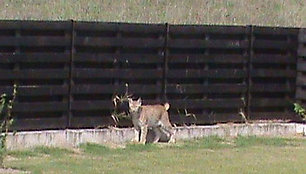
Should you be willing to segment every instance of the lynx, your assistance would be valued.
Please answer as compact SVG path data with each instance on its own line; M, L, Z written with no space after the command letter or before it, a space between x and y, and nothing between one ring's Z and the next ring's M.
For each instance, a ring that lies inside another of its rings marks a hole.
M131 99L129 99L129 110L132 117L132 121L137 133L136 140L138 142L145 144L148 131L148 129L152 129L154 131L155 135L154 140L153 138L153 143L157 143L161 137L162 134L166 134L169 139L169 142L174 142L173 136L174 134L173 128L169 120L169 116L167 110L168 110L170 106L167 102L165 105L142 105L142 102L140 97L139 99L135 101Z

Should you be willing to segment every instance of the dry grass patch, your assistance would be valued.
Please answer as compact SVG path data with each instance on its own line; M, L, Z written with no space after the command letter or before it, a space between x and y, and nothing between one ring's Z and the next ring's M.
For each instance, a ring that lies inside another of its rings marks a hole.
M16 1L8 0L2 0L0 3L0 19L23 19L46 20L67 20L72 19L76 20L97 21L137 22L152 23L162 23L167 22L175 24L219 24L242 25L248 24L261 25L277 26L306 27L306 1L302 0L220 0L216 1L206 0L186 0L182 1L174 0L120 0L116 1L110 0L55 0L51 1L43 0L20 0Z

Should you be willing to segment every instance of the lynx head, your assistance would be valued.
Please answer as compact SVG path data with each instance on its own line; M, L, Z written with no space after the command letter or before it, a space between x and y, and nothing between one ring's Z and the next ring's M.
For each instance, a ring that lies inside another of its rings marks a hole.
M128 99L129 101L129 108L130 112L137 112L140 107L141 107L142 103L141 98L139 98L139 99L134 101L134 100L130 98Z

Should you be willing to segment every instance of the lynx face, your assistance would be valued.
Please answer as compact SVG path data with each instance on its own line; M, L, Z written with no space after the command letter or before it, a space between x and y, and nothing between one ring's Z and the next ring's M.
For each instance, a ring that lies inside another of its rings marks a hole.
M136 101L135 101L131 99L129 99L129 106L130 112L137 112L141 106L142 104L142 102L140 98Z

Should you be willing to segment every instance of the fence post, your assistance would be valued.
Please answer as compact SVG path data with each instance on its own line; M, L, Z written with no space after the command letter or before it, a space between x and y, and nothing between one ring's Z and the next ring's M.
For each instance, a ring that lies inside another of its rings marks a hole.
M251 94L252 83L251 74L252 66L253 52L253 45L254 41L253 32L253 27L255 26L249 25L248 24L249 31L248 35L249 39L249 54L247 62L248 66L247 67L247 99L246 103L247 109L247 119L250 119L251 111L250 112L251 98L252 97Z
M71 43L70 56L69 73L69 84L68 93L69 97L68 102L68 113L67 117L66 128L70 128L71 126L72 111L71 110L71 101L73 100L72 95L71 89L73 84L72 74L73 62L75 52L74 47L74 40L75 34L74 27L75 21L71 20Z
M306 86L306 77L304 73L306 72L306 45L305 47L306 41L306 29L299 29L298 38L297 57L297 63L296 67L297 69L296 82L296 86L295 97L296 101L305 106L306 94L306 90L302 88L305 86Z
M167 100L167 80L168 64L168 47L169 31L169 24L167 23L165 23L165 41L163 51L164 60L163 75L162 96L165 103Z

